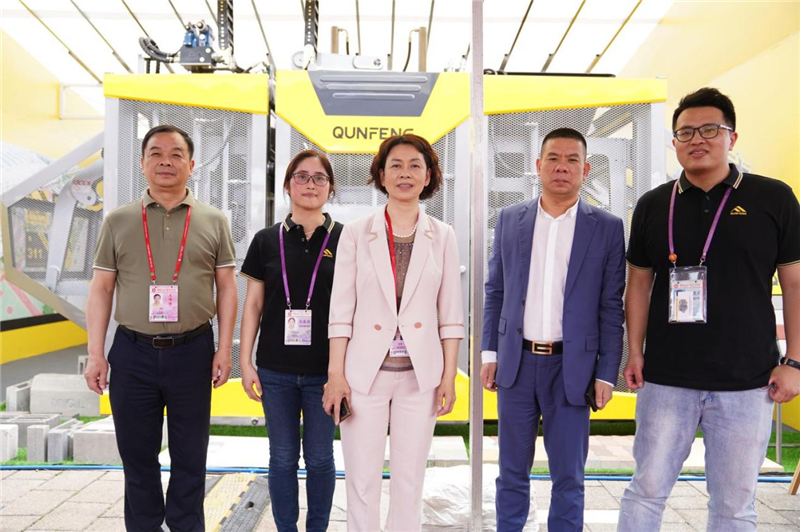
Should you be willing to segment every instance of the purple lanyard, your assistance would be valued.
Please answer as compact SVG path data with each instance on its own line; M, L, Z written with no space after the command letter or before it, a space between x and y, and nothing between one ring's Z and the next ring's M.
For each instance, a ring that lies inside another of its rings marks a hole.
M282 275L287 306L291 311L291 303L285 259L285 254L284 239L283 235L284 231L283 227L279 227L280 258L281 258ZM319 267L324 254L325 249L330 237L330 232L326 230L326 235L323 241L321 249L313 271L305 308L307 310L309 308L312 296Z
M723 209L731 193L733 187L728 187L717 210L716 214L704 245L703 252L700 261L700 267L705 262L710 245ZM671 196L668 222L669 220L668 231L669 248L670 250L669 259L676 268L677 255L675 253L673 235L673 230L674 208L679 179L674 184Z

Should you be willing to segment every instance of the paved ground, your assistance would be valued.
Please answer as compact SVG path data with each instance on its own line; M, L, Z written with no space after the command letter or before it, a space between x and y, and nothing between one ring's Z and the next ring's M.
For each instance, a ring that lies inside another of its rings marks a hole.
M23 471L3 470L0 494L0 532L75 530L108 532L123 531L123 474L119 471ZM265 486L262 480L246 474L226 474L221 478L209 477L211 486L206 499L207 530L232 530L231 512L239 506L245 492L254 487ZM760 532L800 531L800 497L787 495L788 484L760 483L757 494L757 507ZM677 484L669 500L662 530L676 532L705 530L707 495L704 482L682 481ZM586 531L603 532L615 530L620 497L627 483L618 481L586 481ZM550 481L532 481L536 511L535 520L540 523L539 530L545 532L550 486ZM330 526L330 532L346 531L346 503L344 481L338 480ZM266 506L252 508L262 514L250 529L260 532L270 532L275 530L271 517L271 508L267 502ZM385 480L381 508L384 515L388 507L388 482ZM446 529L442 527L426 526L425 531L464 530L462 526ZM304 530L304 509L301 513L301 530ZM305 508L305 500L301 496L301 508ZM490 514L484 514L487 520L494 519Z

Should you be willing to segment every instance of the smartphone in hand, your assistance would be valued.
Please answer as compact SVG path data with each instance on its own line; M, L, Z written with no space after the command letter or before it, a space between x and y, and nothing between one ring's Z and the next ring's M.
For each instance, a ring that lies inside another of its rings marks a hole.
M340 416L339 421L340 423L350 417L352 414L349 403L346 397L343 397L340 406Z

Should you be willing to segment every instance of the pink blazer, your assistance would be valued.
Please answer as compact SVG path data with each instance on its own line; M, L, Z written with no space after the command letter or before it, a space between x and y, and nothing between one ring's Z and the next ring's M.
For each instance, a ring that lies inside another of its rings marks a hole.
M464 338L463 314L459 259L455 234L452 228L420 211L416 236L407 273L399 313L396 302L394 282L385 226L384 207L374 213L345 225L338 244L329 318L329 338L349 337L345 363L345 376L350 386L361 393L367 394L390 347L398 325L405 341L421 392L440 385L443 368L442 339Z

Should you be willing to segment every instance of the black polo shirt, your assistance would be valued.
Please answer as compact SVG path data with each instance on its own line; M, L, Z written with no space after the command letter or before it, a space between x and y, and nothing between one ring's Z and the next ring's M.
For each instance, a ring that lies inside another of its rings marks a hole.
M250 279L264 283L265 296L258 344L256 352L256 363L258 367L287 373L308 374L327 374L329 355L328 320L336 252L343 225L335 221L326 213L324 225L318 226L310 239L306 239L303 227L294 223L289 215L283 222L262 230L255 235L241 269L241 274ZM312 313L312 342L310 346L284 345L284 318L287 307L282 276L279 241L280 230L284 231L285 256L288 282L293 309L304 309L314 267L319 255L326 232L331 232L318 272L310 306Z
M655 277L651 298L646 336L644 380L658 384L705 390L746 390L766 386L779 357L776 339L775 315L771 300L772 278L776 268L800 262L800 206L790 187L783 182L753 174L743 174L732 164L728 177L707 193L691 184L682 173L674 213L674 240L678 266L698 266L704 244L718 207L726 190L733 188L721 216L704 265L708 267L707 306L708 324L668 324L669 275L668 214L673 182L666 183L643 195L637 204L633 215L627 259L631 268L654 269Z

